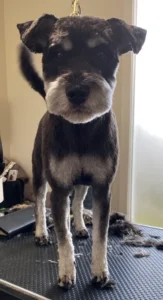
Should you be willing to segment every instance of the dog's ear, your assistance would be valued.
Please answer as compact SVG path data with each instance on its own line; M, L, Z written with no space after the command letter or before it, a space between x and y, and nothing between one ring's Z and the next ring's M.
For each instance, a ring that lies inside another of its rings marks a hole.
M20 24L17 25L18 31L19 29L21 39L25 45L29 48L30 51L37 53L42 53L49 39L49 37L53 30L55 22L57 21L57 18L53 15L46 14L42 16L37 20L35 21L30 21Z
M107 20L107 22L109 26L108 30L109 36L110 37L113 44L113 48L117 51L118 55L121 55L128 52L128 51L132 51L137 54L141 49L145 41L146 36L147 32L146 30L136 26L129 25L125 22L122 20L114 18L110 18L112 19Z

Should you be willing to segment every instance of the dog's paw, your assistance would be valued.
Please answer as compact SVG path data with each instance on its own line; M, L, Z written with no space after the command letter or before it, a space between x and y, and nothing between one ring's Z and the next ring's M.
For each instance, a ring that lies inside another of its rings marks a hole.
M39 237L35 236L35 241L36 245L43 246L47 246L52 244L52 240L50 236L48 235L43 235Z
M82 230L77 230L75 231L75 235L78 239L79 238L85 239L89 237L89 233L88 233L87 229L83 228Z
M114 288L115 284L115 281L111 279L110 280L110 276L106 274L108 273L104 272L100 275L102 276L94 276L92 280L92 284L99 288L104 289Z
M63 277L58 279L58 285L62 288L66 289L70 289L70 288L74 287L75 283L75 279L74 276L69 276L71 275L67 276L69 275L64 275Z
M59 260L59 276L58 285L63 288L65 289L69 289L73 287L75 285L76 281L76 275L75 260L71 260L68 258L63 259L65 260Z

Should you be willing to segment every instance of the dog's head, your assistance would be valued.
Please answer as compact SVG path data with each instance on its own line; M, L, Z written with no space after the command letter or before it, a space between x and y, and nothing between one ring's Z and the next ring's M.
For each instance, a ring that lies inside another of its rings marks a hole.
M91 17L67 17L59 19L52 15L44 15L36 21L31 21L18 25L22 41L28 47L30 51L43 54L43 69L47 108L50 113L61 116L72 123L86 123L104 114L110 110L112 103L112 97L116 83L116 73L119 61L119 56L129 51L136 53L140 51L146 36L146 31L137 27L128 25L123 21L115 18L107 20Z

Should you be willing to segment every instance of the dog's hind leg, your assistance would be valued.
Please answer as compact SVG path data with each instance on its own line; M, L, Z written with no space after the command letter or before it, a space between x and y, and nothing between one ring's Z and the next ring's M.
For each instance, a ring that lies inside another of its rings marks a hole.
M62 287L67 289L71 287L75 284L76 278L75 260L73 243L72 242L72 235L68 225L69 203L69 191L58 187L59 188L54 188L51 193L51 205L53 213L55 230L58 242L59 262L59 279L58 284Z
M89 236L88 233L83 217L83 203L87 193L88 189L88 187L80 185L75 187L75 191L74 198L72 204L72 208L74 220L74 224L75 228L76 237L82 238L86 238Z
M108 186L98 186L93 188L93 235L92 258L92 272L93 278L92 282L103 288L105 287L109 287L114 284L110 280L108 265L107 260L107 247L109 219L110 203L111 194L109 189Z
M42 245L46 245L51 244L51 240L49 236L46 221L46 206L45 208L46 201L47 187L47 183L44 174L42 162L40 146L40 142L38 138L38 136L36 136L35 146L34 149L32 158L33 168L33 189L35 197L35 214L36 222L35 235L35 239L36 243L42 246Z

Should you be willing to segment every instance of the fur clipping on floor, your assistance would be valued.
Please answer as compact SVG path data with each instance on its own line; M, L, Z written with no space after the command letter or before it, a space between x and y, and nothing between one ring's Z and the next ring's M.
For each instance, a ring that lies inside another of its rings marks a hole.
M142 232L138 227L131 223L132 222L127 221L126 216L123 214L118 213L114 213L110 216L109 233L111 235L115 235L113 236L121 237L130 235L135 236L135 235L140 236L142 236Z

